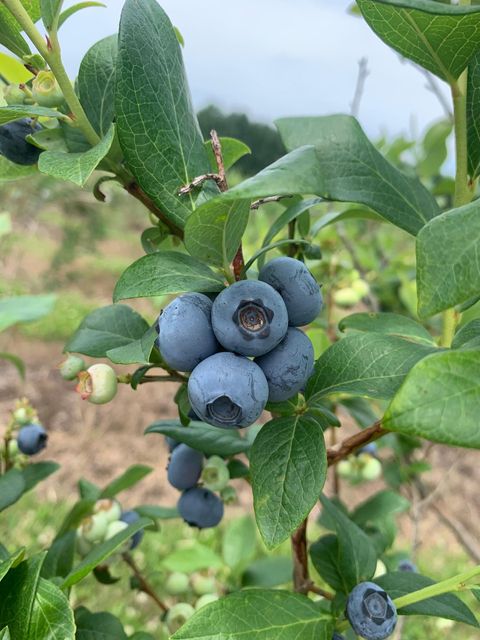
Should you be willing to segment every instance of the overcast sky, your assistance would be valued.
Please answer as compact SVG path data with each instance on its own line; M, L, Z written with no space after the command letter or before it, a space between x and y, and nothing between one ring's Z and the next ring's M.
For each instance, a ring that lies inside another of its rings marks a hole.
M428 123L441 117L443 113L436 97L425 88L425 78L410 64L404 63L379 40L362 20L348 15L346 10L350 2L345 0L213 0L161 0L162 5L185 38L184 55L194 101L198 109L212 102L227 110L246 111L252 117L268 122L285 115L315 115L349 111L360 57L367 56L370 72L359 116L360 121L372 136L387 130L391 134L423 129ZM90 8L75 15L60 31L67 68L73 77L76 73L82 56L89 46L99 39L117 31L123 0L103 0L108 8Z

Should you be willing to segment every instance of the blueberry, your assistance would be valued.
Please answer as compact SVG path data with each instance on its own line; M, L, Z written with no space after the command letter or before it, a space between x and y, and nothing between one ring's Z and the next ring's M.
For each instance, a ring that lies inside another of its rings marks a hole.
M260 356L272 350L284 338L288 325L288 316L286 307L281 296L271 287L267 283L246 280L237 282L223 290L214 301L212 309L212 326L218 340L227 350L248 356Z
M399 562L398 567L398 571L405 572L411 572L416 573L419 571L418 570L416 566L412 561L408 559L404 559Z
M121 512L120 521L128 525L136 523L140 518L139 514L133 510ZM131 538L130 549L136 548L140 543L144 535L144 530L140 530L134 534Z
M335 632L332 638L332 640L345 640L344 636L341 635Z
M372 456L376 456L378 452L378 446L375 442L371 442L366 445L357 451L356 454L357 455L364 453L370 454Z
M259 279L269 284L281 294L287 308L290 326L301 326L306 325L313 321L320 313L323 303L320 287L313 276L303 262L289 257L279 257L269 262L260 270Z
M213 332L211 322L212 302L208 297L200 293L187 293L173 300L163 311L158 320L159 335L156 343L164 360L172 369L189 372L193 370L201 361L219 351L220 347Z
M191 526L201 529L217 526L222 519L224 511L223 503L217 495L205 488L195 487L184 492L178 502L177 507L181 517Z
M269 402L282 402L292 397L304 387L313 370L314 362L314 350L311 341L299 328L289 328L285 337L276 348L267 354L255 359L255 363L261 368L267 380L269 388Z
M21 428L18 433L17 440L18 447L21 452L27 455L33 455L38 453L47 446L48 435L43 426L36 424L30 424Z
M36 131L41 130L41 127L30 119L23 119L8 123L0 127L0 154L10 161L20 165L33 165L37 163L40 154L43 150L26 141L26 136L32 134Z
M185 444L179 444L173 451L171 455L168 467L168 480L171 485L179 490L185 490L196 486L201 474L203 463L203 454Z
M175 448L180 445L180 442L175 440L174 438L167 436L166 437L166 442L170 453L172 453Z
M224 428L243 427L249 426L259 418L266 404L268 397L268 383L262 370L253 362L247 358L230 353L223 352L212 356L199 364L191 374L188 384L188 392L190 403L200 419L211 425Z
M389 595L375 583L369 582L364 582L357 585L351 592L348 597L346 609L346 615L355 633L366 640L383 640L391 635L395 628L397 620L397 614L395 606Z

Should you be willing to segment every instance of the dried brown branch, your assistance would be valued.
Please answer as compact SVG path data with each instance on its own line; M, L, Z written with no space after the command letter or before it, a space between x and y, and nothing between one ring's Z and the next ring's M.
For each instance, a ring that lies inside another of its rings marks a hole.
M273 203L278 202L284 199L294 197L290 195L279 195L277 196L270 196L262 198L257 200L252 203L250 208L253 210L258 210L259 207L265 204Z
M383 428L380 419L370 427L359 432L343 441L338 448L327 450L327 458L329 466L336 464L370 442L374 441L389 432Z
M220 191L224 192L228 190L228 186L226 176L226 174L221 145L219 137L216 131L212 129L210 133L212 148L215 158L218 170L218 175L220 179L217 183L219 187Z
M189 183L180 188L177 195L186 195L190 193L195 189L201 186L205 182L209 180L215 181L220 188L221 182L222 184L222 179L220 175L215 173L208 173L196 177Z
M168 611L168 608L162 601L158 596L153 588L141 572L134 560L132 556L128 552L123 554L122 553L122 558L131 569L138 583L139 590L142 591L148 595L164 613Z
M293 562L293 576L294 590L299 593L307 594L311 589L312 583L309 577L308 563L307 539L306 535L308 519L305 519L298 529L292 534L291 539Z

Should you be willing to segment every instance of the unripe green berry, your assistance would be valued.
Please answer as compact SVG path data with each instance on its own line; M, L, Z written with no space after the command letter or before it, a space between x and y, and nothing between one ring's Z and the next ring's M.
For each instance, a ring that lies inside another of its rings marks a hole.
M351 288L361 297L359 298L364 298L369 292L369 285L365 281L361 279L357 279L351 284Z
M91 366L85 371L78 373L79 383L77 386L77 392L81 394L82 399L85 399L94 404L104 404L109 402L115 397L118 387L117 378L115 372L108 364L98 363Z
M35 102L41 106L46 107L58 107L62 105L64 101L64 96L52 71L44 71L39 72L32 82L32 97Z
M192 586L194 593L198 596L206 595L215 591L216 587L216 582L214 578L208 576L204 576L200 574L194 574L191 579Z
M360 474L362 479L368 481L372 481L376 480L381 477L382 471L382 465L380 461L369 454L361 454L358 458L360 465Z
M235 504L238 500L237 492L233 486L228 485L220 491L220 496L225 505L230 505Z
M362 296L361 296L351 287L347 287L334 292L333 299L336 305L342 307L349 307L353 306L359 302Z
M80 372L86 369L85 361L80 357L75 355L68 355L67 359L59 365L60 374L63 379L70 381L75 379Z
M186 621L194 615L195 611L191 605L187 603L176 603L168 612L166 618L166 622L171 633L174 633L184 625Z
M182 595L188 592L189 588L189 580L188 575L178 572L172 572L168 577L165 583L165 589L168 594L174 596L178 595Z
M22 426L27 424L31 422L32 413L31 409L30 411L25 407L19 407L13 411L13 418L18 425Z
M16 457L19 453L19 451L18 444L16 439L10 439L8 445L8 454L10 459L12 459Z
M229 471L226 463L221 457L213 455L208 459L203 469L200 480L204 486L212 491L219 491L223 489L227 486L230 479Z
M207 605L217 601L220 597L216 594L212 593L202 595L195 604L195 608L197 611L203 607Z
M109 524L104 513L98 513L84 518L81 523L79 529L81 537L85 540L90 543L96 544L104 540Z
M105 541L113 537L128 527L127 523L118 520L108 524L105 536ZM129 546L129 541L127 541L127 549Z
M339 476L345 479L348 479L352 474L352 465L350 461L348 460L343 460L338 463L337 468L337 472Z
M101 513L105 516L108 525L109 524L119 520L122 512L121 506L118 501L111 499L99 499L95 504L93 510L94 514Z
M17 85L12 84L5 87L4 92L4 98L8 106L9 105L20 105L24 104L24 102L26 95L24 91Z

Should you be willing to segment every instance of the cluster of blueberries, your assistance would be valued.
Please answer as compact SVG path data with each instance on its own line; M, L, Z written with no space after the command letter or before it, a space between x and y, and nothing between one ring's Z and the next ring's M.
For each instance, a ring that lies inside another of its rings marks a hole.
M77 550L82 557L86 556L95 546L111 538L141 518L135 510L123 511L119 502L115 500L107 499L100 499L95 504L91 515L83 519L77 530ZM130 540L126 545L125 551L136 548L140 543L145 532L141 530L134 534Z
M322 307L322 297L320 287L303 262L289 257L279 257L266 264L260 271L258 280L241 280L226 288L212 300L206 295L199 293L183 294L170 303L159 317L157 345L166 364L175 370L191 373L188 383L188 397L193 410L202 421L221 428L245 427L254 423L260 416L267 403L277 403L290 399L303 389L312 372L314 364L314 350L310 339L297 327L307 325L316 318Z
M170 633L175 633L197 611L205 606L218 600L217 585L215 578L207 573L195 573L190 576L181 572L172 572L168 576L164 584L165 591L171 596L180 597L184 600L176 603L169 607L165 620ZM187 598L189 602L185 601Z

